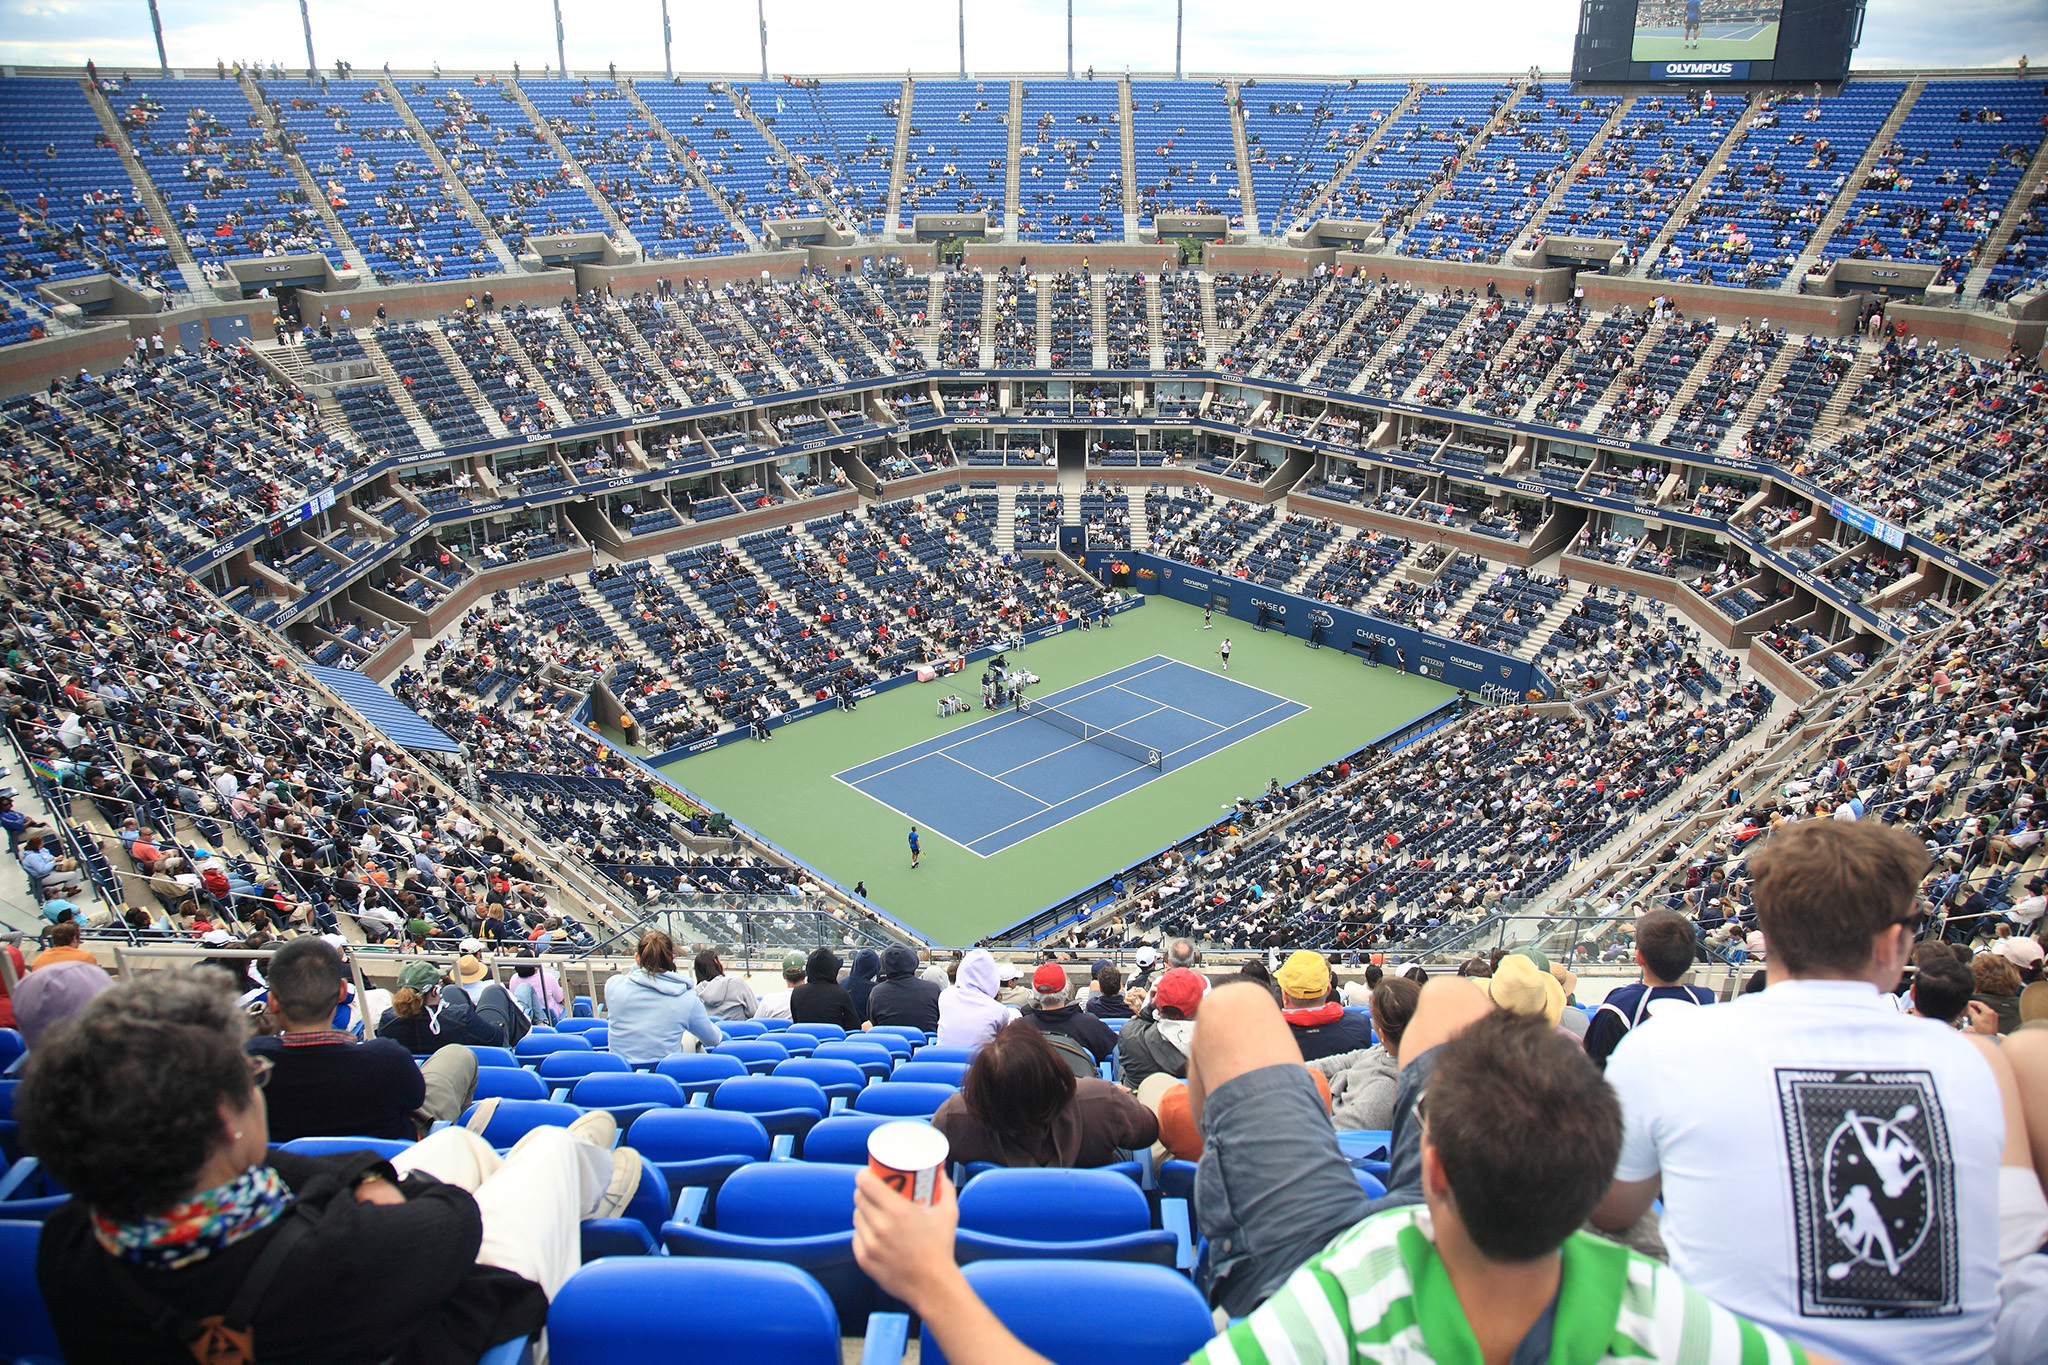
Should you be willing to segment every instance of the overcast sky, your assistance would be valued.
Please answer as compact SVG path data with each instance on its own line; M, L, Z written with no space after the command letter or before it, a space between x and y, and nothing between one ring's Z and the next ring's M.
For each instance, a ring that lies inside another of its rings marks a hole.
M1460 0L1454 4L1363 5L1315 0L1274 11L1238 0L1186 0L1185 71L1332 74L1568 69L1578 6L1570 0ZM415 0L310 0L317 56L324 65L341 56L367 69L388 61L396 68L507 68L515 60L534 70L555 59L550 0L444 0L424 8ZM958 68L956 0L765 0L772 73L949 72ZM2024 51L2037 65L2048 63L2048 0L1869 0L1863 40L1853 60L1857 69L2009 65ZM146 0L0 0L0 62L23 65L155 66ZM160 0L171 65L210 68L217 59L280 60L303 68L304 47L295 0ZM1064 0L966 0L969 72L1058 71L1066 67ZM1173 0L1075 0L1075 70L1170 72L1173 68ZM660 0L626 0L595 6L571 0L564 8L571 70L660 70ZM669 0L677 71L759 74L759 50L752 3Z

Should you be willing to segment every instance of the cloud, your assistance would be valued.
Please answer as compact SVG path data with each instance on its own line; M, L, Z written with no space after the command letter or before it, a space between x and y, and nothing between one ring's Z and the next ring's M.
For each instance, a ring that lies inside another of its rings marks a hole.
M1569 65L1578 8L1568 0L1465 0L1450 10L1415 4L1365 7L1319 0L1277 12L1231 0L1185 0L1182 68L1190 73L1337 75L1565 70ZM449 0L428 7L413 0L310 0L316 55L325 64L341 56L370 71L386 61L397 69L539 67L557 63L552 0ZM765 0L770 68L775 74L950 73L958 67L959 0L893 0L885 6L849 5L840 0ZM2008 64L2023 51L2048 62L2048 5L2031 0L1870 0L1856 65L1867 69ZM0 62L21 65L155 66L155 47L144 9L129 0L0 0ZM171 63L198 72L220 59L279 60L296 69L305 63L297 6L288 1L160 0ZM965 9L968 69L973 74L1062 72L1067 65L1067 0L968 0ZM1169 73L1174 69L1174 0L1073 0L1075 71ZM596 9L571 2L562 8L570 69L601 72L609 61L639 73L662 69L661 0L625 0ZM759 75L760 50L754 3L705 5L669 0L674 66L687 73Z

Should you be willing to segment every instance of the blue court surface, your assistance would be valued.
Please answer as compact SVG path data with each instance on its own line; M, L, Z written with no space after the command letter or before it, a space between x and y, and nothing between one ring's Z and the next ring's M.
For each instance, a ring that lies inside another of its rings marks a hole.
M836 774L837 778L927 830L986 858L1310 709L1301 703L1158 654L1080 684L1033 699L1161 755L1160 768L1079 737L1051 723L1007 710Z

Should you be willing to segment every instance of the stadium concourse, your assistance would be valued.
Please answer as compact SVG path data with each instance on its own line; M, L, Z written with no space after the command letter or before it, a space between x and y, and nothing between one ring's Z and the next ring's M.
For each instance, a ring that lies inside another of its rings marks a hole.
M2048 983L2043 982L2048 256L2048 88L2022 71L1859 74L1835 87L1668 83L1578 90L1545 78L724 80L354 70L25 71L0 76L0 531L5 531L6 922L0 1356L182 1360L204 1317L255 1330L257 1359L519 1360L545 1317L552 1357L625 1362L683 1335L761 1359L878 1358L1013 1359L1004 1327L1053 1360L1434 1358L2048 1360ZM857 1174L873 1127L931 1117L956 1158L935 1213ZM1037 867L983 872L974 917L930 910L941 842ZM331 1268L402 1263L374 1205L403 1203L416 1277L339 1297ZM734 769L770 775L785 809L717 799ZM1028 672L1047 711L986 712Z

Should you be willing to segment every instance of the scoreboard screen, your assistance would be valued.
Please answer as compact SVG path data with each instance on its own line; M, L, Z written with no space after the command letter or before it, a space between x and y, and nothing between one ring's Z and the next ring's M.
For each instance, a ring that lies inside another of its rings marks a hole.
M1702 82L1839 82L1847 77L1850 56L1860 35L1864 0L1583 0L1575 45L1573 75L1574 82L1615 83L1655 81Z

